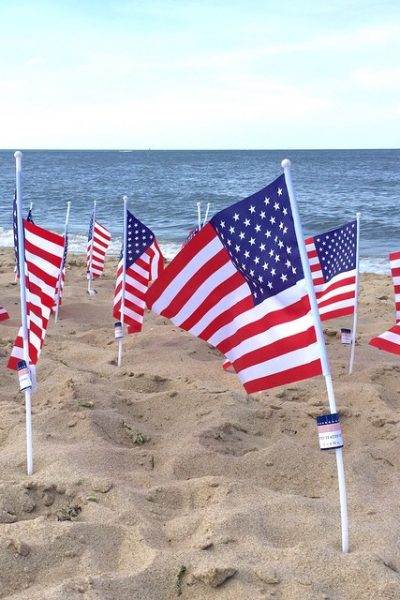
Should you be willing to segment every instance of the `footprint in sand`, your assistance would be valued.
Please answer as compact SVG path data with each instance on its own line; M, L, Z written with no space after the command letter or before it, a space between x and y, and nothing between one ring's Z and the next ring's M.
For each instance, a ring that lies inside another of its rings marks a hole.
M216 453L227 454L234 456L242 456L250 452L254 452L259 450L265 446L265 440L260 436L252 435L244 428L237 424L226 422L218 426L205 430L199 436L199 441L203 447Z

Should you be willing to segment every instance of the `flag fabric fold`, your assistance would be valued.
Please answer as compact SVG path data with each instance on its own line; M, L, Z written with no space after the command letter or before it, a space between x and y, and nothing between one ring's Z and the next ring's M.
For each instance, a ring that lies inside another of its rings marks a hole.
M357 220L355 220L340 227L309 238L305 240L312 278L321 320L325 320L354 314L356 299Z
M400 323L400 251L398 252L390 253L389 256L390 266L395 296L396 323Z
M92 278L98 278L102 276L104 269L105 256L111 240L111 235L106 228L96 221L93 224L93 214L92 216L89 229L87 248L87 271L91 274Z
M36 366L45 336L52 307L54 302L55 292L60 270L64 248L64 237L42 228L24 219L23 223L25 258L25 274L27 305L28 341L29 363ZM24 359L22 326L19 331L7 367L15 370L19 361Z
M0 305L0 321L1 321L9 319L9 315L8 313L4 307Z
M373 346L381 350L400 355L400 325L396 325L391 328L382 334L371 339L368 343Z
M127 238L122 249L117 271L116 283L114 297L113 315L117 320L122 321L128 326L128 333L140 332L142 328L145 305L145 297L150 281L155 281L163 269L164 260L153 232L147 227L127 209ZM121 313L122 297L123 295L123 319ZM125 288L123 278L125 260Z
M285 179L282 175L264 189L218 213L188 242L149 289L146 298L147 306L157 313L171 319L173 323L218 348L232 365L248 394L322 374L321 351L318 344L308 296Z

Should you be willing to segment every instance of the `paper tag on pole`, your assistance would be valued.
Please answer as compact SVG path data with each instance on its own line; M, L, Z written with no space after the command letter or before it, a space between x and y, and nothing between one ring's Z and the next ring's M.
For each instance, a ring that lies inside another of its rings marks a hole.
M341 428L339 421L339 417L337 413L333 413L331 414L318 416L316 417L320 449L323 450L335 449L343 447L343 444Z
M17 370L19 381L19 387L21 392L25 392L27 390L32 388L32 382L31 377L30 370L27 366L26 362L23 360L19 361L17 366Z
M117 339L118 340L123 338L123 329L122 324L119 320L118 322L115 322L114 329L115 335L115 339Z
M32 393L38 392L37 391L37 382L36 365L31 364L29 367L32 384Z
M92 276L91 271L87 271L87 278L88 282L90 280L92 280Z
M351 345L352 341L352 330L347 328L341 328L341 340L342 344Z

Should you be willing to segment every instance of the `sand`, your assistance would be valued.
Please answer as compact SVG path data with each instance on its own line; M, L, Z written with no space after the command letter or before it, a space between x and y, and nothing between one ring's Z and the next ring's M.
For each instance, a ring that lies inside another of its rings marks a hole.
M20 322L18 286L13 284L13 258L10 250L0 250L0 303L8 309L11 318L0 324L0 598L19 600L171 600L179 597L193 600L230 599L347 600L400 599L400 564L399 541L400 507L399 447L400 431L400 358L367 345L369 338L394 325L394 302L390 277L368 274L361 275L359 326L354 375L347 375L349 348L341 344L337 331L351 324L350 317L324 323L327 344L344 439L344 458L348 498L350 553L342 554L335 452L320 452L314 417L329 412L323 377L248 396L234 374L224 372L218 351L177 328L163 318L147 312L142 333L124 337L123 368L116 367L117 349L113 331L112 302L116 262L108 258L104 278L96 283L97 296L88 297L83 257L70 257L63 304L57 325L51 321L38 366L38 390L33 396L34 474L26 476L24 396L18 391L17 376L5 366Z

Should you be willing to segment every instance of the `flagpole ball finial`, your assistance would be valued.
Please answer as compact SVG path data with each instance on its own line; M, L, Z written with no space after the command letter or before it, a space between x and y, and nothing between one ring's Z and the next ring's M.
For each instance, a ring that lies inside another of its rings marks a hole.
M20 173L22 170L22 152L20 151L16 151L14 154L14 155L16 162L16 169L17 173Z
M286 168L290 168L291 164L291 161L289 159L285 158L286 159L283 159L281 163L281 167L284 169Z

